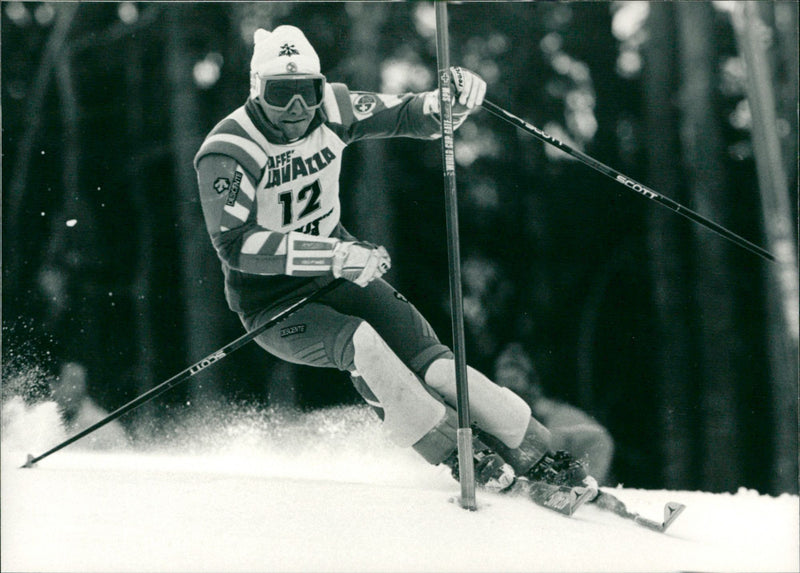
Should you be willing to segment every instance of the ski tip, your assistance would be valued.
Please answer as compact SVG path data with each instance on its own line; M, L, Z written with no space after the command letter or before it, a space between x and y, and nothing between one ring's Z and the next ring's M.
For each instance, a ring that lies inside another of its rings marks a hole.
M661 523L643 517L635 514L634 520L636 523L657 532L664 533L677 518L685 508L685 505L675 502L669 502L665 505L664 512L664 521Z
M686 507L685 505L677 502L669 502L665 505L664 512L664 521L662 525L662 531L666 531L667 529L677 518L684 510Z
M29 454L28 453L27 459L25 464L20 467L23 468L31 468L35 466L35 459L33 455Z

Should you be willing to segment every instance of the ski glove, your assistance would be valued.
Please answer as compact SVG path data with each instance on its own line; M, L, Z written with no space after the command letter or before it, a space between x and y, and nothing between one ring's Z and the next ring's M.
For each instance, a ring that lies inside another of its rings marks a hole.
M342 277L360 286L364 287L373 280L379 278L388 271L391 266L391 260L385 248L376 246L365 242L350 242L344 241L339 243L334 247L332 269L333 275L337 278Z
M457 97L458 95L457 103L465 107L469 110L481 105L484 99L487 87L486 82L478 75L470 71L460 67L451 67L450 70Z

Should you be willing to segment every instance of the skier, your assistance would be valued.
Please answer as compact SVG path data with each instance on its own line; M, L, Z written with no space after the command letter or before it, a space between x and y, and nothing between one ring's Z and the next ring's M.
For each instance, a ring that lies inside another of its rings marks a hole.
M340 224L339 179L342 153L348 144L368 138L408 137L431 140L440 136L438 91L393 95L349 90L346 85L327 82L314 49L299 28L283 25L271 31L256 30L250 73L250 92L246 102L214 127L196 153L195 164L206 227L223 266L227 302L248 330L257 328L282 308L342 276L347 281L257 337L258 344L277 357L295 363L348 371L364 400L376 410L390 439L399 446L412 448L433 464L446 464L458 478L455 364L452 351L440 342L429 323L407 299L381 278L392 265L386 249L355 238ZM523 480L596 489L596 481L567 453L552 454L550 432L532 416L529 404L508 389L499 387L476 369L467 369L471 415L476 424L475 481L488 490L502 491ZM482 103L487 85L477 74L455 66L450 69L456 97L452 108L456 128Z

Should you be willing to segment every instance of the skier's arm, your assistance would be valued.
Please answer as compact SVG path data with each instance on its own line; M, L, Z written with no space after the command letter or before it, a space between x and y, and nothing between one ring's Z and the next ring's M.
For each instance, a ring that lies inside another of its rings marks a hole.
M207 229L218 255L230 267L245 273L263 275L319 276L331 273L336 277L341 276L362 286L383 275L390 268L390 259L384 248L353 241L343 241L337 238L313 236L293 231L287 233L271 230L257 224L255 210L255 178L233 158L222 154L209 154L202 157L197 164L201 203Z
M344 140L349 143L360 139L398 137L408 137L426 139L434 139L441 136L440 125L439 95L437 90L415 94L392 95L369 92L350 92L343 84L333 84L337 104L334 112L336 119L344 128L342 135ZM453 116L454 128L458 128L466 119L470 112L481 104L485 95L486 85L485 81L475 74L462 68L455 67L450 69L456 97L453 101Z

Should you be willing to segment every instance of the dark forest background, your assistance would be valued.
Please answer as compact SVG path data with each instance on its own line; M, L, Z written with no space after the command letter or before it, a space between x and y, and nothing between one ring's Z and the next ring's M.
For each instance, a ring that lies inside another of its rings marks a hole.
M769 493L798 492L797 357L797 218L798 4L794 2L464 2L449 6L451 61L480 73L488 82L488 99L573 146L775 253L779 262L768 263L481 111L457 131L456 146L468 362L491 375L494 358L506 342L521 341L533 355L547 393L580 406L606 425L616 440L615 477L629 487L732 491L745 486ZM31 371L44 380L39 395L64 361L78 361L89 369L89 394L102 407L113 410L242 334L242 326L224 304L221 271L203 224L191 159L208 130L246 99L253 30L288 23L302 28L320 55L327 78L363 90L398 92L435 89L434 5L425 2L81 3L2 2L2 324L4 397L22 388L35 399ZM387 278L419 307L447 343L451 341L441 148L438 142L393 140L357 143L346 152L342 183L343 222L357 236L387 246L395 263ZM309 408L360 403L345 374L286 365L251 345L121 420L131 428L219 400Z

